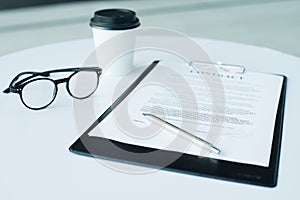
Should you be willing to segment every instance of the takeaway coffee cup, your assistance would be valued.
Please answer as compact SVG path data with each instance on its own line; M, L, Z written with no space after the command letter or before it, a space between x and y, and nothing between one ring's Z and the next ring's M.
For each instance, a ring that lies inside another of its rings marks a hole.
M133 52L135 44L135 32L136 28L140 26L139 20L136 16L136 12L126 9L103 9L95 12L93 17L90 21L90 25L92 29L96 55L98 64L103 70L104 74L118 75L122 75L128 72L133 69Z

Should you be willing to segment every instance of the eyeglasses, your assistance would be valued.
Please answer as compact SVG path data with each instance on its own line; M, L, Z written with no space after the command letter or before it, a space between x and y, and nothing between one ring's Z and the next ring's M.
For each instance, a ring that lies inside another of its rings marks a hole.
M20 97L22 102L26 107L30 109L37 110L43 109L50 105L54 100L57 94L58 88L58 84L62 83L66 83L66 88L68 92L73 98L80 99L84 99L90 97L96 90L98 86L99 82L99 78L101 74L102 70L97 67L85 67L83 68L70 68L53 70L42 72L23 72L17 75L11 82L8 88L3 91L5 93L18 93ZM54 80L48 77L54 73L67 73L71 72L73 73L66 78L63 78ZM27 77L20 79L26 75L27 75Z

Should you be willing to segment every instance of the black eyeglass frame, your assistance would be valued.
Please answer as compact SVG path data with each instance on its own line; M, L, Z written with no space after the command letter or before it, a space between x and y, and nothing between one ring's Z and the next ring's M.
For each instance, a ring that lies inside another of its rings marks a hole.
M9 85L9 87L2 92L5 93L15 93L19 94L21 100L24 105L28 108L34 110L40 110L45 108L49 106L55 99L57 95L58 88L58 84L65 83L66 83L66 88L70 96L71 96L76 99L85 99L89 97L97 90L99 83L99 78L102 72L102 69L98 67L83 67L81 68L68 68L52 70L47 71L43 72L35 72L29 71L20 73L15 77L13 79ZM40 107L37 108L28 106L25 102L22 96L22 92L24 87L28 84L35 81L39 81L40 80L45 80L53 82L55 91L54 90L53 98L49 103L44 106ZM77 97L72 94L69 88L69 83L70 79L80 71L92 71L96 72L97 76L97 84L94 90L88 96L84 97ZM44 77L48 77L53 73L60 73L63 72L74 72L66 78L57 79L55 80L48 78L34 78L39 76ZM20 77L27 74L31 74L31 76L29 76L21 80L17 81Z

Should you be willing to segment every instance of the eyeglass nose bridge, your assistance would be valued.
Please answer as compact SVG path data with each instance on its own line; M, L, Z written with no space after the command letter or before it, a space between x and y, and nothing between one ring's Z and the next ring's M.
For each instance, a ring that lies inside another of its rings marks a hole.
M58 86L58 85L62 83L66 83L66 88L68 93L72 96L72 95L69 90L68 85L68 84L70 77L66 78L63 78L55 80L54 81L57 88Z
M54 81L56 85L57 88L58 84L62 83L66 83L66 89L69 94L70 95L74 98L76 98L71 92L69 88L69 81L72 76L73 75L69 76L70 77L54 80Z
M60 84L61 83L67 83L69 79L70 78L61 78L63 79L58 79L54 81L56 85Z

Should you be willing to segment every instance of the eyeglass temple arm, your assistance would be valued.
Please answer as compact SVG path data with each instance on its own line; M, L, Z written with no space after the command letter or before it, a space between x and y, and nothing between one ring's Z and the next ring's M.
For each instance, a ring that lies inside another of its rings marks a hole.
M38 75L43 76L50 76L51 73L69 72L74 72L84 70L82 71L89 70L95 70L96 68L96 71L101 72L102 72L102 69L98 67L94 66L96 67L83 67L69 68L59 69L46 71L44 72L38 72L37 76Z
M16 77L15 76L9 85L9 87L3 91L3 93L7 93L14 92L11 88L22 83L34 77L38 76L42 76L46 77L50 76L50 73L46 72L41 72L43 73L37 72L23 72L19 73ZM21 76L26 75L28 74L31 74L31 76L25 78L18 82L16 82Z
M83 70L83 71L86 70L94 70L96 69L97 71L101 71L101 68L97 67L79 67L75 68L69 68L61 69L51 70L43 72L43 73L47 73L51 74L49 73L65 72L73 72Z

